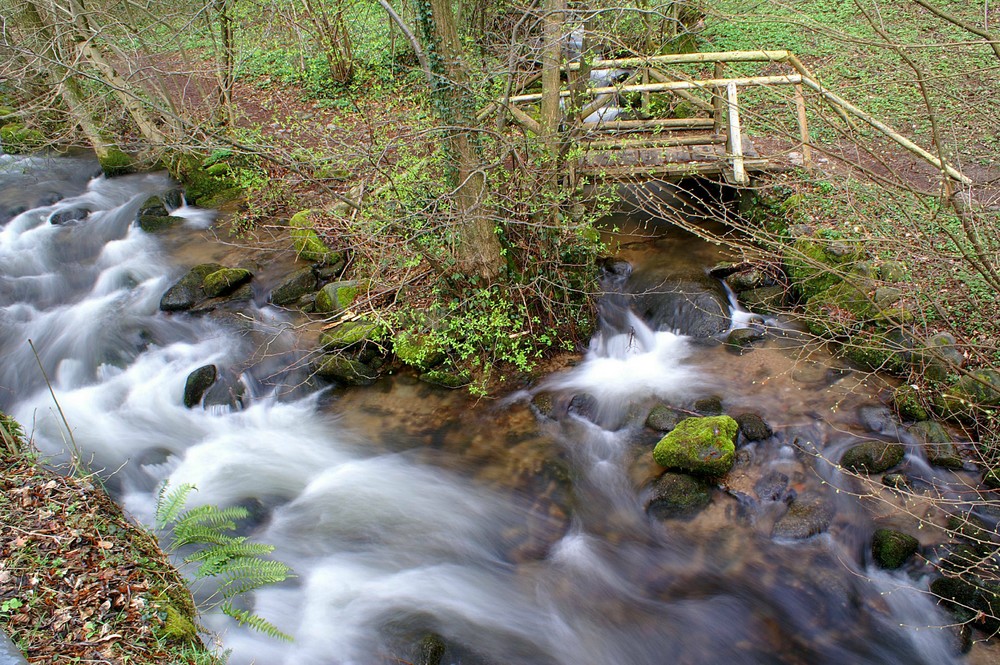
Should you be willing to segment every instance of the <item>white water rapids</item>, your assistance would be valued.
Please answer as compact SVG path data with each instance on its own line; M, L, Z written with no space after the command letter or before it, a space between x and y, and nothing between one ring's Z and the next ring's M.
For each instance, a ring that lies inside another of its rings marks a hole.
M332 665L419 662L419 643L430 633L443 638L445 663L525 665L634 665L672 663L948 663L957 658L945 632L928 628L948 621L906 575L868 571L850 541L827 534L796 543L777 542L734 516L736 502L720 492L704 516L690 522L662 523L645 516L642 493L629 478L640 430L627 424L629 407L735 381L708 375L699 352L685 337L651 329L629 312L627 328L599 336L582 364L545 382L557 394L589 393L596 402L596 415L531 425L565 465L572 490L549 512L537 507L552 497L482 482L443 452L428 456L410 445L373 444L377 434L353 429L329 408L330 393L287 391L303 377L275 375L275 367L291 366L296 342L283 313L266 305L262 292L244 313L255 321L252 333L219 317L159 312L159 298L187 267L176 265L158 237L146 234L133 223L143 201L172 187L162 175L90 179L95 166L87 160L0 157L0 207L16 214L0 228L0 408L16 416L44 454L65 462L72 445L39 366L49 378L82 459L102 476L131 515L151 524L157 488L165 481L197 485L191 504L250 505L259 517L249 531L253 539L277 545L275 556L295 569L294 579L256 593L248 606L296 638L289 644L249 632L219 613L208 613L205 623L221 637L234 665ZM188 373L210 362L240 376L250 398L243 410L184 408L181 398ZM505 439L486 421L472 417L460 427L464 450L483 438ZM758 453L760 464L786 469L801 465L784 444ZM375 402L413 394L387 382L369 389ZM188 210L186 233L196 233L212 219L208 212ZM788 406L790 434L819 431ZM85 218L57 226L51 216L71 208L90 210ZM269 361L263 371L255 353L260 342L268 343ZM508 408L525 412L527 404L515 401ZM421 408L404 402L399 411Z

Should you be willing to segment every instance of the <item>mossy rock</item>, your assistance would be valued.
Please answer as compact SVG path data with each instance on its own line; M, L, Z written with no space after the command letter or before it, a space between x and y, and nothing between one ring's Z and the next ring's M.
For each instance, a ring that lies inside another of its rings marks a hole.
M676 427L677 424L687 416L681 412L666 404L659 404L650 411L645 421L645 425L652 429L663 432L668 432Z
M717 395L711 395L699 399L694 402L693 407L696 412L703 416L720 416L723 412L722 398Z
M960 399L975 405L988 407L1000 405L1000 372L992 369L979 369L961 377L949 391L950 394Z
M165 617L162 632L164 638L168 641L179 643L184 643L195 642L198 638L198 631L191 617L186 615L181 612L171 604L167 604L165 608Z
M553 393L545 391L541 391L532 397L531 404L543 418L555 419L556 413L556 402Z
M902 384L893 391L893 404L898 414L904 419L916 421L929 420L930 414L923 404L923 402L920 391L911 385L907 384Z
M911 357L913 368L931 382L944 383L948 381L950 377L956 376L965 363L965 358L957 343L956 339L950 333L938 333L927 339L926 345L919 349L914 350Z
M193 154L179 154L174 156L168 168L172 175L183 184L187 200L200 206L213 208L240 197L243 192L236 181L228 175L212 175L206 171L203 158Z
M298 302L300 298L315 291L317 284L317 278L312 268L307 267L295 271L272 290L270 297L272 304L281 306Z
M807 318L806 322L812 332L823 335L830 334L837 336L847 335L859 329L860 325L872 319L879 312L864 290L846 282L840 282L814 294L808 299L805 308Z
M341 324L322 334L320 338L320 345L327 350L334 350L347 348L360 343L379 339L383 333L383 328L379 324L365 321L349 321Z
M181 311L190 309L205 297L202 286L207 276L225 267L219 264L210 263L197 265L165 292L160 301L160 310L165 311Z
M187 378L183 395L183 403L185 407L192 408L200 403L206 392L215 382L218 374L217 367L213 364L209 364L198 368L189 374Z
M392 343L393 352L400 361L407 365L423 369L430 369L442 363L446 358L445 354L437 348L429 336L407 331L400 331L393 336Z
M819 238L805 236L797 239L785 252L784 263L795 288L804 298L808 299L842 281L841 277L838 273L842 272L858 258L854 250L839 243L835 243Z
M98 156L98 162L104 174L108 177L112 177L132 173L135 169L135 163L132 157L117 147L112 146L107 148L106 154L102 156Z
M668 471L664 473L653 483L649 500L646 506L646 513L657 519L690 518L711 503L711 486L703 480L685 474Z
M432 370L420 374L418 378L424 382L452 389L458 388L469 385L471 381L471 377L468 373L460 371Z
M231 293L252 279L253 273L246 269L234 268L223 268L206 276L203 283L204 292L210 297L219 297Z
M315 368L315 373L322 378L347 385L356 386L371 385L377 378L377 372L367 365L358 360L339 355L327 355L322 358Z
M905 454L905 449L903 445L896 443L891 443L873 440L856 445L845 451L839 463L843 467L854 472L881 473L901 463Z
M295 214L289 219L290 232L297 257L307 261L320 262L330 264L334 264L343 260L342 254L335 252L325 245L316 232L312 218L312 210L306 209Z
M760 314L773 313L778 311L784 305L785 295L785 289L780 286L771 286L753 289L740 293L739 298L744 307L749 311Z
M183 218L165 215L142 214L138 219L138 225L145 233L156 233L164 231L184 222Z
M959 447L955 444L954 439L941 424L935 421L926 420L911 426L908 431L919 441L923 444L927 460L930 464L956 470L964 468L964 464Z
M1000 590L995 583L988 583L976 578L968 579L956 577L940 577L931 582L930 589L933 594L939 597L948 608L962 621L966 621L990 634L997 632L1000 628Z
M0 127L0 142L4 151L9 154L28 154L38 151L46 144L45 136L37 130L28 128L22 123L15 122L6 124Z
M722 476L731 469L735 460L735 449L734 438L738 430L738 423L728 416L689 417L678 423L676 427L659 441L653 451L654 460L660 465L669 469L677 469L707 476Z
M873 535L872 552L874 560L878 566L884 569L898 569L919 549L919 541L910 535L888 529L877 529Z
M316 311L322 313L333 313L342 311L353 305L359 296L364 294L368 288L367 282L356 280L347 280L330 283L324 286L317 292L315 302Z
M735 272L725 277L725 282L735 293L740 294L747 291L774 286L774 280L764 271L758 268L750 268Z

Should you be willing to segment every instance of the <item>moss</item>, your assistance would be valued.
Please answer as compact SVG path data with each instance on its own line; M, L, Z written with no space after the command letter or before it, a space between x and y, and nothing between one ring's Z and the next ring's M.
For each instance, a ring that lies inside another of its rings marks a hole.
M134 168L134 163L132 159L128 154L116 147L112 146L107 149L106 153L103 157L99 156L98 160L104 174L109 177L126 174L132 172Z
M654 460L662 466L709 476L721 476L731 469L735 460L735 449L734 438L738 430L738 423L729 416L711 416L709 417L694 417L683 420L669 433L658 442L653 452Z
M46 142L45 136L37 130L28 128L22 123L7 123L0 128L0 142L4 151L10 154L25 154L35 152L44 146Z
M433 370L419 374L419 380L432 384L453 389L469 385L471 378L468 373L455 371Z
M900 567L917 551L919 544L917 539L907 534L887 529L877 529L873 537L872 546L873 558L880 567L886 569L896 569Z
M341 311L351 306L355 301L362 289L367 289L367 283L352 280L329 283L316 293L315 305L316 311L325 313Z
M216 207L223 202L228 202L242 195L242 191L237 182L227 175L215 175L208 173L203 165L203 158L193 154L179 154L174 156L172 160L168 165L168 170L184 186L186 197L190 202L204 207Z
M320 342L323 348L330 350L346 348L362 342L376 340L382 336L383 330L379 324L365 321L352 321L343 323L321 335Z
M923 421L928 419L930 415L923 403L920 392L914 386L907 384L903 384L896 388L893 393L893 403L897 411L902 418L915 421Z
M304 260L328 263L335 263L343 257L326 246L315 231L312 219L312 210L307 209L294 214L289 221L294 248L298 257Z
M842 244L812 237L799 237L785 253L785 262L788 274L797 291L807 299L843 281L839 273L857 259L856 253Z
M394 335L392 342L393 351L397 358L405 364L422 369L429 369L443 362L445 357L428 336L406 331L402 331Z
M377 374L372 368L358 360L339 355L327 355L322 358L315 370L317 375L326 379L348 385L369 385L375 381Z
M184 221L181 217L144 214L139 217L138 223L140 228L147 233L157 233L168 229Z
M240 286L248 282L252 279L252 274L249 270L236 268L224 268L211 273L205 277L202 287L208 297L218 297L229 293L235 290Z
M171 604L166 604L165 611L166 616L162 630L163 635L169 640L181 642L190 642L196 640L198 635L197 629L193 621L187 616L183 614Z

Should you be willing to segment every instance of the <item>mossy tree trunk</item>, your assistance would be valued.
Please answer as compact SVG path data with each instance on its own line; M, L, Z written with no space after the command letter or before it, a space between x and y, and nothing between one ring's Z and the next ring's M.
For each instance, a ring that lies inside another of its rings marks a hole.
M458 270L464 274L494 281L503 265L500 243L495 230L495 222L486 196L487 190L486 173L478 145L475 101L470 92L470 80L465 66L456 23L451 4L448 0L420 0L417 4L417 19L432 75L432 101L443 126L450 165L449 175L454 191L454 206L452 222L456 234L455 257Z

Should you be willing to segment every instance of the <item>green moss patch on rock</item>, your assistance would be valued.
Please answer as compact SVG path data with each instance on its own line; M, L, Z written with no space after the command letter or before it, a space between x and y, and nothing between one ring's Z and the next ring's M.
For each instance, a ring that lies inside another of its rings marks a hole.
M902 566L917 550L919 546L919 541L910 535L888 529L877 529L873 535L872 548L873 559L882 569L896 569Z
M201 286L209 275L225 267L216 263L208 263L195 266L176 283L165 292L160 301L160 310L165 311L181 311L193 308L205 296Z
M192 203L204 207L215 207L242 196L242 190L227 169L225 173L209 173L208 169L215 163L211 159L192 154L176 154L168 165L168 170L184 187L187 200Z
M400 361L407 365L422 369L430 369L442 363L446 358L445 354L438 348L430 336L404 330L396 333L392 339L393 352Z
M146 233L158 233L183 223L183 218L166 215L158 215L144 214L139 216L138 223L139 227Z
M731 469L735 460L735 449L734 438L738 430L738 423L728 416L689 417L678 423L676 427L659 441L654 449L653 457L658 464L669 469L677 469L707 476L722 476Z
M320 343L323 348L329 350L344 349L365 342L378 340L383 335L383 328L379 324L366 321L349 321L340 324L321 335Z
M345 280L327 284L317 292L315 302L316 311L322 313L335 313L345 310L355 303L359 296L365 292L368 286L366 282L358 280Z
M421 373L418 377L421 381L435 385L452 389L463 387L469 385L471 381L471 377L468 373L461 371L431 370Z
M793 244L785 249L784 260L787 272L798 291L804 298L808 299L842 281L841 275L858 257L856 250L842 242L836 242L809 236L804 236L795 240Z
M294 250L299 258L308 261L334 264L343 261L343 255L328 248L316 232L312 218L312 210L306 209L294 214L289 220Z
M323 356L315 368L315 373L322 378L347 385L356 386L371 385L377 378L377 372L367 365L358 360L337 354Z
M905 447L898 443L891 443L871 440L854 446L845 451L840 461L840 465L846 469L856 472L881 473L899 464L903 460L905 453Z
M45 137L40 131L26 127L23 123L15 122L0 126L0 142L4 151L9 154L29 154L40 150L46 143Z
M219 297L231 293L241 286L247 283L252 279L253 275L249 270L237 268L222 268L206 276L203 283L202 287L206 295L210 297Z
M217 367L213 364L209 364L198 368L189 374L186 380L183 396L183 403L185 407L192 408L200 403L206 392L215 382L218 375Z
M929 419L930 414L924 404L922 395L918 388L908 384L902 384L893 391L892 401L897 413L904 419L916 421L923 421Z
M964 468L964 463L960 449L946 429L938 422L929 420L916 423L907 430L923 445L928 462L933 465L956 470Z

